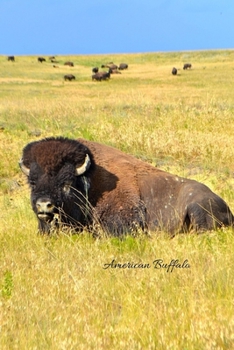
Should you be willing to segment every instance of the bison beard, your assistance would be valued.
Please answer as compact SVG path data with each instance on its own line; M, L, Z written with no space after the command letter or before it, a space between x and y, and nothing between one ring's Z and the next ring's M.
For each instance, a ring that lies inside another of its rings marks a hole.
M31 201L32 207L38 219L39 230L43 233L49 233L54 225L62 224L80 230L84 227L89 228L99 225L107 232L114 235L129 233L138 229L149 230L164 230L173 235L178 232L199 231L209 230L224 226L232 226L234 217L226 203L206 186L196 181L179 177L165 172L120 151L114 148L81 139L77 140L72 140L61 138L50 138L30 143L24 148L20 166L23 172L27 175L31 191Z

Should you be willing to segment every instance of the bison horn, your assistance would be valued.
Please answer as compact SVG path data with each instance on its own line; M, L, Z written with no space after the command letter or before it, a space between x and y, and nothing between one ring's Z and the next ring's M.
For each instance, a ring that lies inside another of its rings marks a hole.
M88 170L91 164L90 158L88 154L86 154L85 160L83 164L81 166L76 168L76 175L78 175L78 176L83 174L84 172Z
M25 175L29 176L30 170L30 169L25 166L23 162L23 158L21 158L19 162L19 165L22 171Z

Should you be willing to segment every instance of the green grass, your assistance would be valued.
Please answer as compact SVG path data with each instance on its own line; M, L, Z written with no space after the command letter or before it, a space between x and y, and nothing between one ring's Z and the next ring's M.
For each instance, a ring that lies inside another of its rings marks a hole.
M62 231L58 236L46 237L38 235L36 219L31 209L28 186L18 166L22 149L28 142L49 136L63 135L73 138L82 137L111 145L167 171L203 182L225 199L234 213L234 150L234 109L233 86L234 51L214 51L82 56L58 56L58 68L54 68L48 61L42 64L37 62L37 57L27 56L16 57L16 62L8 62L4 56L0 56L0 221L0 349L8 349L124 349L174 349L178 350L215 349L234 349L234 286L233 257L234 237L232 229L207 232L200 235L180 235L171 240L165 233L151 233L148 237L140 233L135 237L128 236L123 239L104 237L95 239L86 232L80 235L70 235ZM95 82L91 80L92 68L111 61L117 64L124 62L129 63L129 69L105 82ZM167 272L167 268L154 268L154 261L159 259L165 264L177 259L181 265L186 259L190 268L174 268L172 272ZM104 268L114 260L118 264L148 264L149 268ZM63 75L70 72L77 77L74 82L64 82ZM192 70L184 71L182 65L187 62L192 62ZM73 68L62 65L67 59L76 63ZM171 76L172 66L179 68L178 76Z

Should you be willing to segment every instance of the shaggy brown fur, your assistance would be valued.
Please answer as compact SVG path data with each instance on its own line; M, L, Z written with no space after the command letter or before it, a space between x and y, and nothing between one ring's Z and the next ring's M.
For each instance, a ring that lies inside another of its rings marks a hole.
M118 181L114 192L110 193L100 187L100 192L103 194L97 204L98 213L103 213L103 208L108 208L114 212L121 212L121 215L129 215L129 208L139 205L147 210L144 217L147 228L154 230L158 228L172 232L188 230L192 228L198 230L212 229L215 227L225 225L231 225L234 220L230 210L220 197L215 194L206 186L196 181L179 177L175 175L167 173L118 150L98 143L79 139L79 141L88 147L91 151L97 164L117 176ZM100 186L106 181L100 181L102 175L94 173L94 177L91 181L91 183L99 182ZM98 187L97 183L90 189L95 189L95 193L90 197L95 196Z
M81 165L87 153L92 157L88 148L84 147L80 144L75 141L69 140L69 142L64 142L65 138L61 138L50 138L39 141L34 142L27 145L24 150L23 157L24 163L28 168L34 162L38 164L41 169L43 169L45 173L51 174L56 173L62 168L65 163L74 163L77 165Z
M33 209L38 216L38 207L43 207L39 214L46 214L46 225L39 219L39 228L46 233L50 230L49 224L56 208L59 213L61 207L70 219L62 218L63 221L73 226L87 225L89 226L98 222L104 229L113 234L120 234L138 228L154 230L165 230L173 234L190 230L208 230L218 227L232 225L234 221L234 217L226 203L206 186L196 181L179 177L165 172L120 151L114 148L83 139L71 140L60 138L52 138L28 144L23 151L23 164L30 169L29 180L32 189L31 196ZM83 164L87 153L91 160L91 165L83 175L79 176L75 174L76 167ZM88 215L84 215L88 203L89 210ZM72 190L67 190L68 183ZM46 208L45 203L48 207L48 214ZM67 189L64 193L63 188Z

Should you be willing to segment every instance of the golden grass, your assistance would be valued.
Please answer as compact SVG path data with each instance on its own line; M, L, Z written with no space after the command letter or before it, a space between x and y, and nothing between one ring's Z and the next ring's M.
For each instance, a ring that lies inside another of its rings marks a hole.
M234 319L233 314L234 286L233 257L234 237L232 229L209 232L199 235L181 235L171 240L164 234L139 235L135 238L128 236L124 239L110 238L93 239L87 232L74 236L63 233L53 237L42 237L37 234L37 223L30 206L29 189L17 165L23 147L30 141L53 135L62 135L74 138L83 137L112 145L168 171L202 181L224 198L234 212L233 148L234 138L232 76L234 65L234 51L216 51L122 55L107 55L58 57L59 68L53 68L49 62L39 64L36 57L16 57L16 62L8 62L4 56L0 57L0 152L0 245L0 349L8 349L178 349L234 349ZM129 63L129 69L105 82L93 82L91 68L110 61ZM175 258L182 264L186 259L191 268L175 268L169 273L166 268L155 269L153 262L159 258L168 264ZM113 259L120 264L149 264L150 268L102 268L111 263ZM68 71L76 75L76 81L64 82L63 77ZM187 62L194 64L192 70L184 71L182 65ZM67 60L74 61L76 67L70 68L62 65ZM179 67L178 76L172 76L171 70L173 66Z
M2 328L1 348L26 348L62 349L72 348L107 349L111 347L118 349L134 348L163 349L199 348L204 349L231 349L233 344L233 311L231 307L233 299L233 278L232 265L230 261L233 251L233 234L229 231L209 236L190 236L177 238L172 241L165 237L155 238L128 238L123 241L107 239L94 241L86 234L80 237L61 236L57 239L39 237L26 227L23 234L15 238L11 236L18 233L18 229L5 234L5 239L1 239L3 246L4 265L0 267L2 271L2 285L6 284L6 271L12 275L12 289L9 296L3 295L1 300L2 316L1 322ZM169 273L166 269L154 269L153 260L162 259L168 264L175 257L182 263L186 257L190 265L189 269L176 269ZM139 262L150 264L149 269L103 269L105 264L110 263L114 258L118 263Z

